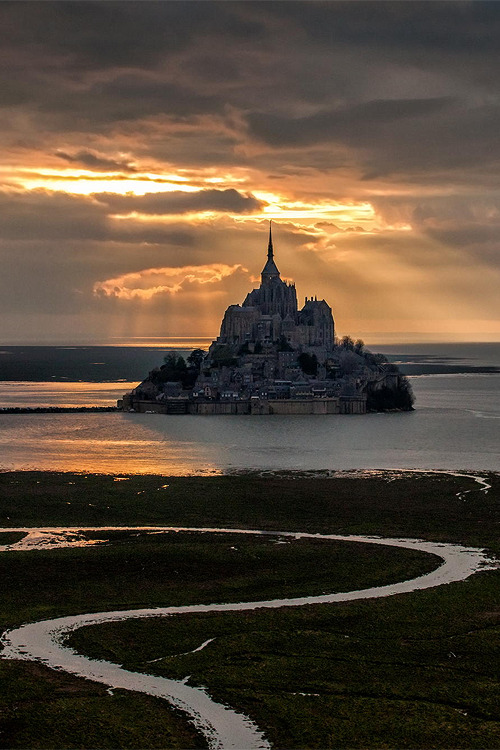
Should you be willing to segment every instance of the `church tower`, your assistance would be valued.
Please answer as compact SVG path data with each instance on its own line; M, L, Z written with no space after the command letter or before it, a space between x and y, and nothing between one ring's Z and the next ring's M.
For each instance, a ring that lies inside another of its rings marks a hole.
M255 289L248 294L243 304L244 307L256 307L264 316L279 316L282 320L289 316L295 322L298 307L295 286L282 280L274 258L274 253L272 235L272 226L270 222L267 255L267 260L261 273L261 283L259 289Z
M267 261L261 273L261 284L264 285L268 284L275 279L280 279L280 273L274 260L274 254L272 238L272 224L270 221Z
M225 313L217 343L241 346L246 343L275 343L285 337L291 346L299 348L316 347L331 350L334 345L334 324L331 309L324 300L308 300L302 310L298 310L297 297L295 285L282 279L274 258L272 227L270 223L266 263L262 269L260 286L248 293L242 305L230 305Z

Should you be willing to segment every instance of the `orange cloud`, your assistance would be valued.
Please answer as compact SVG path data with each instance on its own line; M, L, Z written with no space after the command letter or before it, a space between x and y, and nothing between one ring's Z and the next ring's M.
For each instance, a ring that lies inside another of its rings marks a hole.
M219 283L225 278L232 275L239 270L247 272L240 264L230 265L220 263L194 266L151 268L123 275L95 283L93 289L95 295L103 297L113 297L128 300L138 299L149 300L158 294L175 294L185 290L188 285L197 284L202 285Z

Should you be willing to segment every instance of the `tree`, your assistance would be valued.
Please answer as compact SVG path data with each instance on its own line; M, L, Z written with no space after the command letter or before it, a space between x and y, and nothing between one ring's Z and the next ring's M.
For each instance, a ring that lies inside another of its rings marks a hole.
M340 341L340 346L343 348L347 350L353 351L355 347L355 345L354 341L350 336L346 335L345 334Z
M315 354L302 353L298 356L297 361L302 370L306 375L315 376L317 375L318 367L318 360Z
M164 364L161 368L165 375L172 375L172 378L167 377L167 380L180 380L182 375L186 371L187 367L186 363L183 357L179 355L179 356L174 352L168 352L164 358Z
M234 366L237 362L237 360L234 356L231 348L226 345L217 345L211 353L212 366L218 368L226 367L230 367Z
M414 398L410 383L405 375L400 375L396 385L392 387L385 385L377 389L369 388L367 395L367 411L383 411L390 410L413 411Z
M361 358L352 351L348 349L346 349L339 354L339 362L340 370L341 374L353 374L359 369L363 362Z
M354 345L354 350L356 354L362 355L364 350L364 341L361 339L357 339Z
M187 358L187 364L198 372L200 371L202 362L205 356L205 352L201 349L197 348L191 352Z
M415 399L410 381L408 379L405 375L400 375L398 380L397 399L398 408L407 411L413 410L413 406Z
M164 358L164 363L160 368L156 368L149 373L149 378L153 383L158 384L168 382L182 382L187 372L187 366L183 357L178 355L174 352L168 352Z

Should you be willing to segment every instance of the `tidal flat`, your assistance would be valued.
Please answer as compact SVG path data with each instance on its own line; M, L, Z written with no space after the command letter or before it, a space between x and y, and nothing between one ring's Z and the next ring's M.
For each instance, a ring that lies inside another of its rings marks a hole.
M357 589L411 578L437 567L434 558L412 550L300 539L285 544L283 538L189 533L149 534L127 530L106 531L106 526L176 525L408 537L486 547L491 556L499 557L500 477L482 474L491 486L487 491L472 478L442 474L379 472L345 476L253 473L212 477L116 476L25 472L0 474L2 527L104 527L86 534L88 540L101 542L88 547L0 553L3 592L0 613L2 629L66 614L189 603L243 601ZM382 599L249 612L208 614L105 624L80 629L71 635L70 644L83 654L123 664L126 668L204 685L213 698L253 718L274 747L446 747L475 748L500 746L497 667L500 650L500 617L499 570L480 572L463 582ZM182 714L161 700L121 690L116 691L27 662L0 660L3 689L0 701L0 747L75 748L205 747L205 743ZM20 539L13 532L0 541L8 545Z

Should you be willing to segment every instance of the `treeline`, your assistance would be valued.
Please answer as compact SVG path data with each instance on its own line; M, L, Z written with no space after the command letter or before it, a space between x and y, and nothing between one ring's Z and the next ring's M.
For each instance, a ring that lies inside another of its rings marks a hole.
M169 352L164 358L164 363L158 368L153 369L149 374L149 379L153 384L158 385L170 382L181 382L184 389L189 389L193 387L200 372L201 365L206 353L200 349L194 349L186 359L174 352Z
M414 397L411 386L405 375L400 375L397 384L393 387L383 386L377 389L369 389L367 393L367 411L375 412L379 412L395 410L402 411L413 411Z

